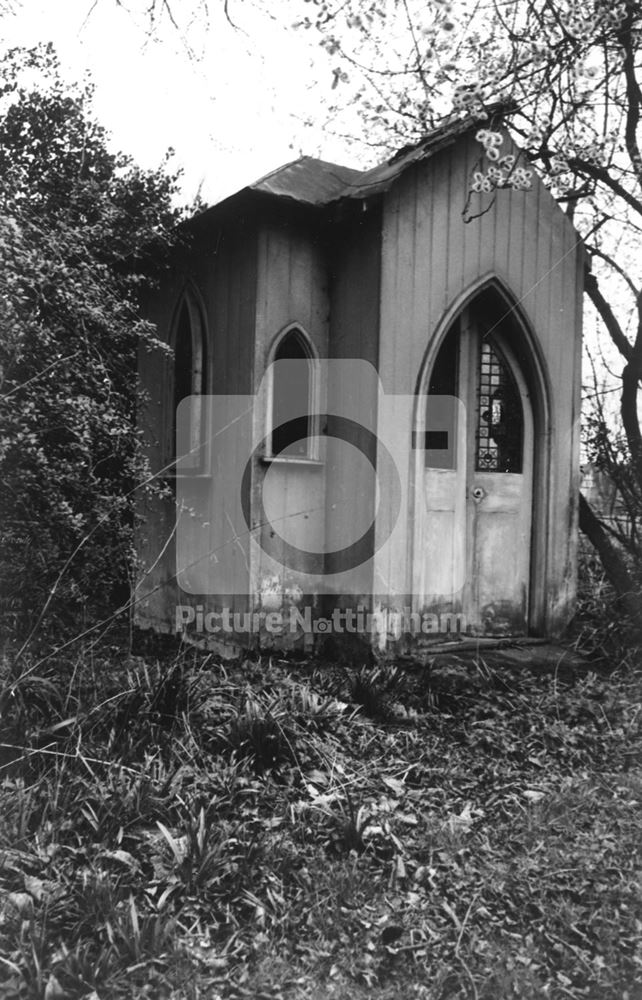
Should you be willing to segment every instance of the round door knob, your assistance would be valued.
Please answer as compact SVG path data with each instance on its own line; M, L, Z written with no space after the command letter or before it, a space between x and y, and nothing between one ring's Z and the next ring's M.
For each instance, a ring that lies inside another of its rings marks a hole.
M485 490L480 486L474 486L471 491L471 495L474 501L477 502L481 501L486 495Z

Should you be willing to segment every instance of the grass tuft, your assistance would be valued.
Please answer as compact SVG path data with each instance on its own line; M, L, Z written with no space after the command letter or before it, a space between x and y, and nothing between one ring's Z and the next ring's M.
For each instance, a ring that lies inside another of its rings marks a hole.
M642 989L639 815L642 808L642 673L629 650L622 660L597 661L580 674L509 669L488 658L450 658L423 670L264 661L225 666L204 655L147 661L111 650L71 661L49 661L46 676L24 664L19 678L5 667L0 695L6 746L0 776L0 995L15 1000L226 997L337 998L534 998L633 1000Z

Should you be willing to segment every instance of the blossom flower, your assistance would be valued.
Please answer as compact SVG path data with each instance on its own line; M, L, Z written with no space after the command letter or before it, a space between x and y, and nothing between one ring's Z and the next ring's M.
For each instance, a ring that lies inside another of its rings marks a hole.
M455 88L453 95L453 104L456 110L469 110L480 101L482 94L480 87L462 84Z
M569 165L567 160L563 155L556 154L551 157L550 166L550 170L553 175L564 173L569 170Z
M481 129L476 134L476 140L482 143L488 155L488 150L495 148L501 145L503 141L503 137L500 132L495 132L485 129ZM494 159L496 157L490 157Z
M522 167L516 167L511 176L511 185L517 190L526 190L530 189L532 185L531 183L532 171L526 170Z
M569 174L564 174L556 177L555 179L558 190L562 193L566 192L571 188L572 184L572 176Z
M491 193L497 185L493 179L489 176L478 171L473 174L473 181L471 185L471 191L479 193Z

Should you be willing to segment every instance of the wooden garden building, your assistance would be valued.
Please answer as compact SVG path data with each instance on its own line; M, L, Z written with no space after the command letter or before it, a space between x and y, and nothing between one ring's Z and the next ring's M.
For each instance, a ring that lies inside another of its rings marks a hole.
M140 419L159 492L141 491L138 532L139 575L135 596L135 622L144 629L175 630L219 648L309 646L328 633L357 633L386 651L458 631L487 636L558 635L574 613L579 475L581 325L584 251L570 222L501 126L457 119L373 169L359 171L303 156L194 217L146 311L166 348L140 353L143 394Z

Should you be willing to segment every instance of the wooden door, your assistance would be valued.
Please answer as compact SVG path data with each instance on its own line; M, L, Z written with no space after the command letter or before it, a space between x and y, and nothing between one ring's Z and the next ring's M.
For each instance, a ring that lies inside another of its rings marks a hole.
M447 333L435 360L429 380L424 454L422 515L424 522L421 537L423 568L420 581L421 607L437 615L461 614L461 624L474 634L518 635L527 633L529 592L532 509L533 418L526 384L507 337L500 334L471 307L465 310ZM447 430L450 447L429 447L440 443L430 424L438 419ZM452 397L452 405L435 408L435 398Z

